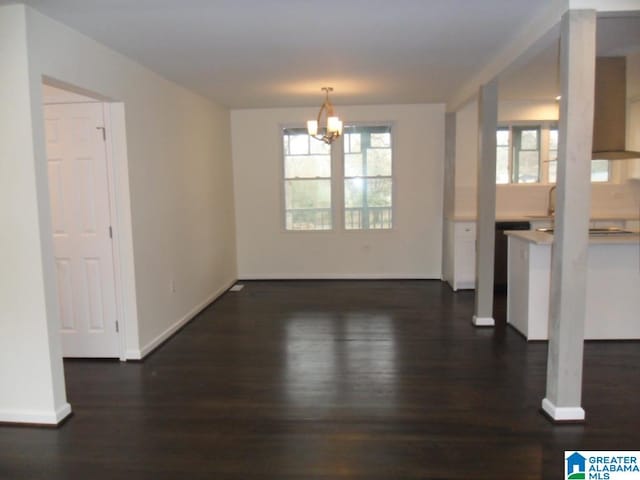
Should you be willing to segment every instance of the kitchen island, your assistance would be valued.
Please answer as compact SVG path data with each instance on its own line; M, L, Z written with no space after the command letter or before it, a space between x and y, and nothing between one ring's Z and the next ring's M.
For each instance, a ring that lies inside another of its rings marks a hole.
M640 234L628 234L612 235L590 235L588 253L585 340L640 339ZM506 233L509 239L508 254L508 279L507 322L529 340L548 340L548 328L552 234L538 231L515 231Z

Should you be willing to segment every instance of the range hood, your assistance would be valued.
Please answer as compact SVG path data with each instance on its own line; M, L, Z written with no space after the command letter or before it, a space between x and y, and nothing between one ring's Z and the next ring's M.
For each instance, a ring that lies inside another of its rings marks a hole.
M625 146L626 130L626 57L596 57L594 118L592 159L620 160L640 158L640 152L627 150Z

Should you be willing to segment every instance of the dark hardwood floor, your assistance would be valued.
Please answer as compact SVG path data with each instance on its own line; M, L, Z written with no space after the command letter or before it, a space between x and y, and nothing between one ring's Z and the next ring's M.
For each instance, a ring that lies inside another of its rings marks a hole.
M640 342L588 342L585 347L585 382L582 401L588 415L586 424L554 426L538 412L545 391L546 343L529 343L504 324L504 299L496 303L497 328L472 327L473 292L454 292L438 281L285 281L281 282L246 282L241 293L227 293L143 362L65 361L67 393L75 415L58 429L0 426L0 479L340 479L562 479L564 450L638 450L640 446Z

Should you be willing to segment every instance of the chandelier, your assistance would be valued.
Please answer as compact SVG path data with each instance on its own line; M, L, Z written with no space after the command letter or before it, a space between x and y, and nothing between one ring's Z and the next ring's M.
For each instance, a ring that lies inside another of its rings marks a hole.
M329 92L333 91L333 87L323 87L321 90L325 92L325 100L320 109L316 120L309 120L307 123L308 134L316 139L324 142L330 144L342 134L343 127L343 123L336 115L335 117L333 106L329 99ZM323 115L324 117L324 127L320 127L323 123Z

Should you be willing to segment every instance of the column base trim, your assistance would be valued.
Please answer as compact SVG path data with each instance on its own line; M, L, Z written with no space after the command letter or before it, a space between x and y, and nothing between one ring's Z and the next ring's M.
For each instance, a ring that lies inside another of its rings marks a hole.
M65 403L55 411L30 411L24 410L2 411L0 409L0 423L15 424L22 424L38 426L58 426L64 419L70 415L72 411L69 403Z
M475 315L474 315L472 319L472 324L477 327L492 326L490 327L495 326L495 322L494 318L490 317L479 317Z
M555 405L548 399L544 398L542 401L542 411L551 420L558 423L563 422L575 423L580 422L580 423L585 421L585 412L583 408L579 407L559 407Z

